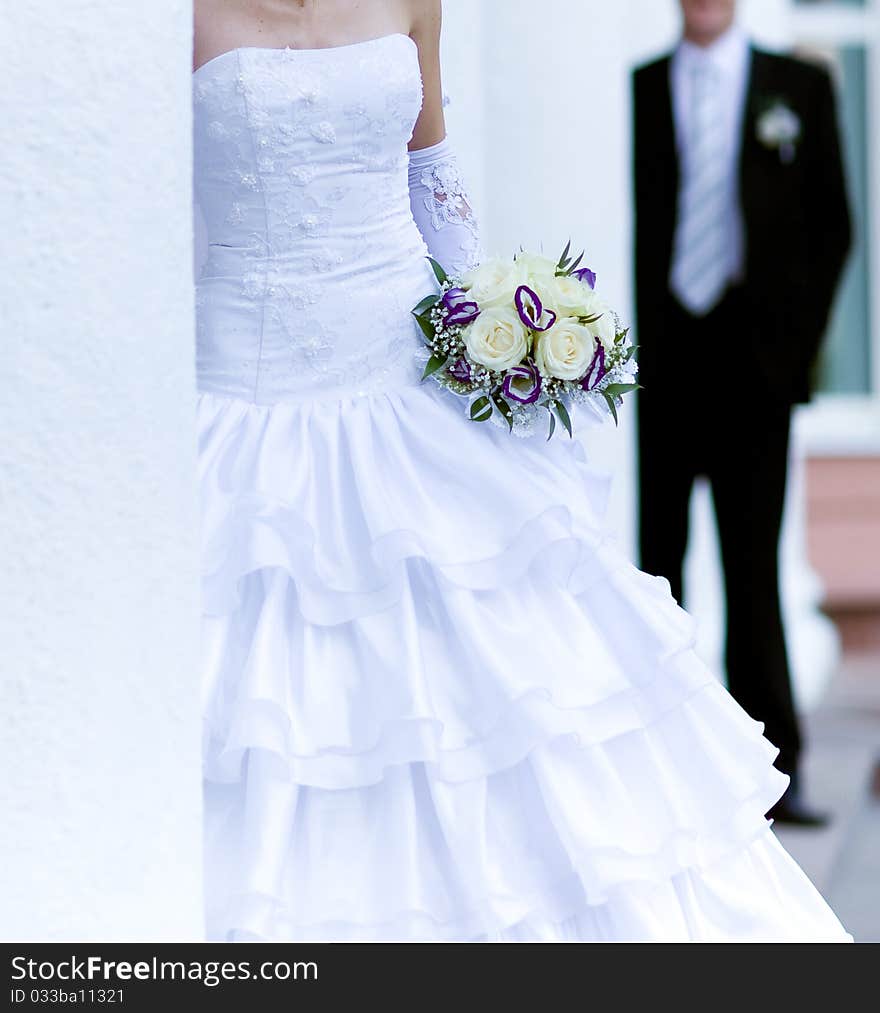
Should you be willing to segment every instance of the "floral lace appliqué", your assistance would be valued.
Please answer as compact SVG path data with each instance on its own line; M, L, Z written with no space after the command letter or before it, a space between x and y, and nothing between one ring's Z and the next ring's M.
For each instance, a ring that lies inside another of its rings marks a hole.
M468 200L463 178L456 161L445 161L425 169L421 176L420 181L430 192L424 201L426 209L430 214L433 228L438 231L446 225L466 225L476 236L478 229L476 218Z

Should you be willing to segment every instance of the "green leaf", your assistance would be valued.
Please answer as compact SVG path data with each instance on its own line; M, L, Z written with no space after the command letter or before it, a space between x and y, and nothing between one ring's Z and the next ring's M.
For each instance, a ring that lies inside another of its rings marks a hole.
M557 266L557 270L564 271L569 261L569 255L571 244L571 240L569 239L559 260Z
M442 285L448 281L448 275L444 269L434 258L429 256L428 259L431 266L438 281Z
M552 411L549 411L550 424L549 431L547 439L549 441L554 434L556 426L556 418Z
M436 306L440 299L437 295L431 295L426 297L415 306L411 312L417 317L424 314L429 310Z
M554 406L560 421L565 428L571 438L573 435L573 430L571 420L568 412L562 401L556 400Z
M501 413L507 423L511 432L513 428L513 415L512 410L508 402L501 395L496 393L492 399L494 403Z
M604 397L615 422L615 426L619 424L619 422L616 405L613 397L608 394L607 391L602 391L603 397Z
M613 397L619 396L641 389L641 385L634 383L623 384L621 383L617 383L613 384L609 384L603 391Z
M414 316L429 343L433 341L436 335L435 332L434 327L430 319L423 315L419 316Z
M584 316L578 318L580 323L585 324L591 324L596 322L601 319L604 314L593 314L595 315Z
M567 269L569 274L573 274L577 269L583 258L585 254L585 251L582 251L573 263L569 265Z
M631 345L628 349L622 361L625 363L630 361L636 352L639 346L635 345Z
M436 373L445 366L448 360L448 356L436 353L431 356L426 365L421 379L425 380Z
M484 422L489 420L492 415L492 405L488 396L481 396L472 403L470 409L470 419L477 422Z

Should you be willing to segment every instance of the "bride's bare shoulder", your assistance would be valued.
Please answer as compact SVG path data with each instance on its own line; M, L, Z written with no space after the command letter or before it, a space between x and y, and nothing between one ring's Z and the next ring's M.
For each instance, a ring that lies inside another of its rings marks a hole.
M214 30L223 30L226 26L246 20L248 15L248 5L245 0L193 0L194 26L196 34L204 34Z
M427 35L439 30L442 11L442 0L404 0L409 12L412 29L411 34Z
M202 63L226 49L232 48L241 34L242 28L247 25L247 13L245 0L193 0L193 69Z
M193 6L194 20L196 27L209 27L210 21L215 19L234 15L243 6L240 0L193 0Z
M231 12L240 11L248 5L244 0L193 0L193 4L194 12L197 18L200 14L218 14L226 12Z
M442 15L442 0L403 0L407 8L410 26L409 34L419 47L420 53L423 59L439 47L439 43Z

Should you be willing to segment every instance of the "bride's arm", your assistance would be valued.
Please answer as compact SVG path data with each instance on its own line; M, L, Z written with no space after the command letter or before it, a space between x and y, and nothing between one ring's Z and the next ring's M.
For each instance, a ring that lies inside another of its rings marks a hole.
M411 36L418 47L423 86L423 104L409 144L409 188L412 213L431 254L450 274L459 275L477 264L481 257L479 229L454 150L446 134L443 110L439 48L441 23L441 0L411 0L413 8L413 25Z

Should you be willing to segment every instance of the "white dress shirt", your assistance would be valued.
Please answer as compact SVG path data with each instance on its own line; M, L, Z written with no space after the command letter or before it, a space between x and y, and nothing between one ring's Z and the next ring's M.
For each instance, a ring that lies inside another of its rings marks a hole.
M709 46L702 47L683 39L673 54L670 71L677 147L682 174L687 173L691 99L691 82L694 69L707 63L720 75L723 85L722 112L726 142L728 173L728 209L730 244L729 277L731 281L741 281L744 273L744 229L739 193L739 167L743 117L751 59L749 39L742 29L735 25Z

